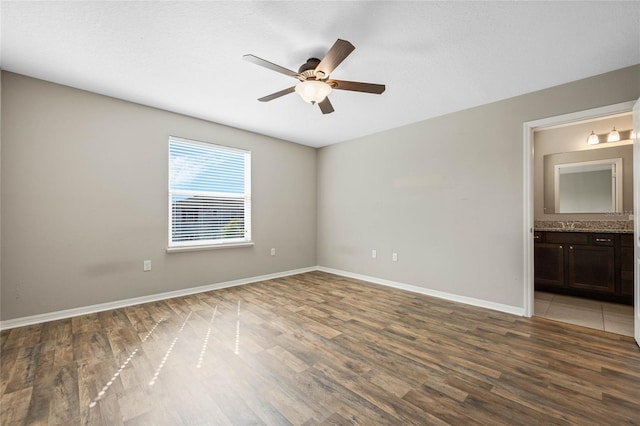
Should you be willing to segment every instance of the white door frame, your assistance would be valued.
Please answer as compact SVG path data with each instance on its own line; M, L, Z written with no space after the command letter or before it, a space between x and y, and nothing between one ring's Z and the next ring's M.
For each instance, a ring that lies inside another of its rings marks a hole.
M634 331L634 337L637 343L640 347L640 182L640 97L635 103L633 109L633 129L635 133L633 148L634 156L633 160L634 168L633 172L634 180L634 260Z
M525 122L523 126L523 152L524 214L523 220L524 224L523 230L524 252L524 297L523 304L525 317L533 317L534 309L534 242L533 238L534 216L533 161L534 161L533 142L534 129L573 123L588 120L595 119L612 115L631 112L635 101L621 103L582 111Z

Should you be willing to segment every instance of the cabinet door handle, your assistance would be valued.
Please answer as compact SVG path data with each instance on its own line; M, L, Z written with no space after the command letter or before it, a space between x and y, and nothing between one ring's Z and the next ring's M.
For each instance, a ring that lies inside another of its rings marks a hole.
M540 239L540 236L539 235L535 235L534 238L535 239Z
M611 242L611 239L605 238L596 238L596 242Z
M573 250L574 249L573 246L570 246L570 249Z
M561 245L560 244L559 249L562 249L564 247Z

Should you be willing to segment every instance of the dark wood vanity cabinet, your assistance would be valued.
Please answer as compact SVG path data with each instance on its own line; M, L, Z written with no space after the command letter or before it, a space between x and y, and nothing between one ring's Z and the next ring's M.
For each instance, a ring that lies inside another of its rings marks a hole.
M628 234L573 232L535 232L534 263L535 289L539 290L631 304L633 293L633 276L632 265L627 265L633 258L633 236ZM630 247L626 246L629 235L631 239Z

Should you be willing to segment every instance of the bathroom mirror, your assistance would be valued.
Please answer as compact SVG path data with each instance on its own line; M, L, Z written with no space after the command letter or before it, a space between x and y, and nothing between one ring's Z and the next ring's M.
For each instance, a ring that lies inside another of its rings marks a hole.
M619 146L544 155L544 212L548 214L564 214L595 213L604 214L619 213L633 210L632 145Z
M622 175L622 158L580 162L576 163L560 164L554 166L554 189L556 213L605 213L622 211L622 179L616 178Z

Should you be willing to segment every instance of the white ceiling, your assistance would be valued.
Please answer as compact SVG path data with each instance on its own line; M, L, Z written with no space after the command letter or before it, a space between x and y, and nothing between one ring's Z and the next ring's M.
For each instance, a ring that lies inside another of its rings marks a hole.
M640 63L640 1L539 2L404 2L326 1L304 2L162 2L77 2L19 2L1 1L1 67L7 70L316 147L332 144L437 116ZM349 40L357 48L332 74L332 78L386 84L386 91L381 96L336 90L329 96L336 112L323 116L318 107L304 103L296 93L263 104L257 98L294 85L297 80L241 60L248 52L295 71L310 56L322 57L337 38Z

